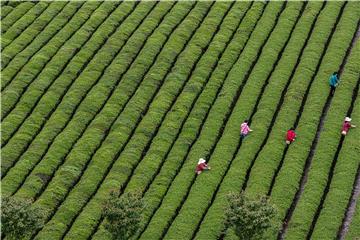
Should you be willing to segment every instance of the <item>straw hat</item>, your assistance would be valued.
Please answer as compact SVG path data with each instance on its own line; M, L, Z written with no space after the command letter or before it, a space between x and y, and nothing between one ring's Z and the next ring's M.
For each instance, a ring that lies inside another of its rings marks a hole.
M350 122L352 119L348 117L347 118L346 116L345 121Z

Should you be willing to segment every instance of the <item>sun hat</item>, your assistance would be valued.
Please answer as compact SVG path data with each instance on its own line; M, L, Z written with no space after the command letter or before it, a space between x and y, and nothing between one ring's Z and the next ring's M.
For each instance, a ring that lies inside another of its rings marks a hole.
M348 117L347 118L346 116L345 121L350 122L352 119Z
M200 158L198 162L198 164L205 163L207 161L205 159L201 158Z

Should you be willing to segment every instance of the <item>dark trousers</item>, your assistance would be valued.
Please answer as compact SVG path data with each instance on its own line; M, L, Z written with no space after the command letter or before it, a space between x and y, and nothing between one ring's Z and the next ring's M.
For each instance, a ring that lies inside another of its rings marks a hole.
M333 96L335 92L336 87L334 86L330 86L330 94Z
M248 135L242 134L240 134L240 139L244 140L243 139Z

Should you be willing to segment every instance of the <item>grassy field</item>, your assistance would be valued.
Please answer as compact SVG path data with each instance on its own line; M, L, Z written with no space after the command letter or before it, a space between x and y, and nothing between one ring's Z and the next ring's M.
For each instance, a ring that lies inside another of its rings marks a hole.
M267 195L279 211L275 220L279 227L266 233L264 239L360 239L360 203L356 204L360 189L360 112L359 88L360 82L360 2L335 1L331 2L276 2L144 1L140 2L94 1L33 1L23 2L1 1L1 196L16 196L32 199L33 204L44 209L46 223L30 239L112 239L103 224L102 207L112 190L121 194L132 191L140 191L146 204L143 221L135 239L237 239L233 231L224 227L224 210L227 193L245 191L252 196ZM356 127L345 138L339 133L345 116L351 116ZM330 94L328 80L334 71L339 71L341 82L334 95ZM195 176L195 167L200 156L207 159L212 170ZM253 131L245 140L240 140L240 123L247 118ZM296 128L297 140L289 146L285 144L285 133L292 126Z

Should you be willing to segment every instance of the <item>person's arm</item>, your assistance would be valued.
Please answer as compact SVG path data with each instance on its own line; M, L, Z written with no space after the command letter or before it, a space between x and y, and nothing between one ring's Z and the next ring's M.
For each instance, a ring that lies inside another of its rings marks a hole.
M357 126L355 125L351 125L351 127L355 128Z

